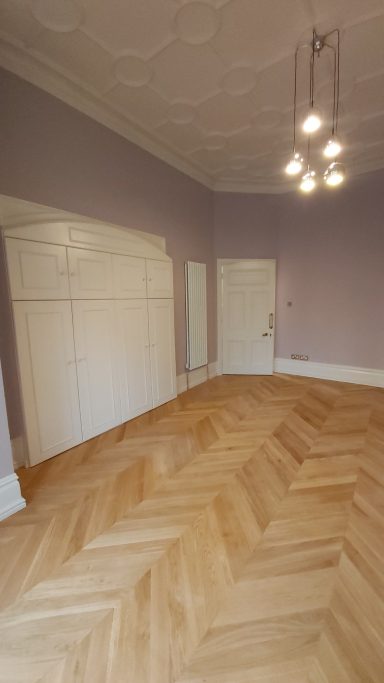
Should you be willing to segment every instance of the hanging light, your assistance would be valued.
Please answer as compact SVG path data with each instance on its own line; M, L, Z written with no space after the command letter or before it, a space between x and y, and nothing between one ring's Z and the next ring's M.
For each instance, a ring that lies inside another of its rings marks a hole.
M322 119L320 111L316 108L312 107L311 108L303 124L303 129L305 133L310 134L314 133L321 127L322 123Z
M324 49L332 51L334 56L333 62L334 66L333 73L333 99L332 130L323 150L323 155L332 162L324 173L325 183L330 186L337 186L345 180L346 174L343 164L334 161L343 149L338 136L338 132L340 81L340 29L335 29L324 35L320 35L313 30L311 46L311 54L309 64L309 106L307 114L302 126L303 131L308 135L307 171L303 175L299 186L302 191L307 193L312 191L317 186L317 175L310 165L310 137L319 130L323 124L322 112L315 106L315 56L320 57ZM300 153L296 151L296 110L298 53L302 46L296 48L295 57L294 104L293 127L293 149L292 154L285 168L286 173L291 176L301 173L303 166L303 159ZM337 41L330 41L330 37L337 35Z
M323 155L327 158L331 159L335 159L340 153L342 148L340 143L337 137L332 136L327 142L323 150Z
M286 166L285 170L287 174L292 176L295 175L299 174L302 170L303 166L303 157L298 153L294 153Z
M316 182L316 174L314 170L309 170L308 168L308 170L304 175L302 178L300 185L300 190L304 192L304 193L308 193L312 192L315 188L317 183Z
M327 169L324 174L324 179L327 185L331 187L335 187L341 184L345 179L346 174L344 165L339 162L333 162Z

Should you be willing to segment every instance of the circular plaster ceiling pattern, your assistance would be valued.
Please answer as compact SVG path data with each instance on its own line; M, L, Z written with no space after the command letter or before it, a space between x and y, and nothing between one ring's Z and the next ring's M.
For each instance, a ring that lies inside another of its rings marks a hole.
M77 0L33 0L31 7L32 14L35 18L43 27L56 32L63 33L75 31L81 23L83 18L83 11Z
M202 2L193 2L183 6L178 10L175 20L175 27L176 33L181 40L192 45L201 45L209 41L217 32L220 26L220 17L217 11L210 6Z
M255 87L256 81L256 76L253 70L249 67L236 67L228 71L225 75L222 81L221 86L226 93L234 96L247 94Z
M196 113L194 109L191 105L183 103L174 103L169 109L167 113L167 118L171 121L178 124L187 124L192 122L195 117Z
M281 112L271 109L266 109L258 113L257 113L253 119L254 124L260 128L267 129L274 128L280 124L283 118Z
M203 145L204 148L208 150L216 150L223 149L225 146L227 141L225 137L220 135L211 135L205 139Z
M114 66L115 75L117 80L121 83L133 87L140 87L145 85L150 81L152 74L150 66L143 60L134 56L127 55L118 59Z

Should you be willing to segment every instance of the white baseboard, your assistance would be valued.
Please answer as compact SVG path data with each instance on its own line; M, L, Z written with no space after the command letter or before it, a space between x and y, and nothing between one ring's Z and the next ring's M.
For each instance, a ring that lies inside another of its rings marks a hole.
M192 388L208 380L208 366L206 365L199 368L190 371L187 376L188 389Z
M217 367L217 363L213 362L208 365L203 366L187 373L183 373L177 376L177 394L183 393L188 389L192 388L214 377L218 374Z
M0 479L0 520L2 520L22 509L26 506L26 501L21 495L20 487L18 477L15 473L12 474Z
M290 359L276 358L274 365L275 372L303 376L339 381L379 387L384 387L384 369L373 369L358 367L307 361L301 361Z
M13 463L16 471L19 467L25 466L26 458L25 448L25 444L23 436L19 436L12 439L11 440L12 453L13 459Z
M187 377L187 373L182 373L176 377L177 391L178 395L184 392L188 389Z
M208 365L208 378L210 379L218 375L218 371L217 362L213 362Z

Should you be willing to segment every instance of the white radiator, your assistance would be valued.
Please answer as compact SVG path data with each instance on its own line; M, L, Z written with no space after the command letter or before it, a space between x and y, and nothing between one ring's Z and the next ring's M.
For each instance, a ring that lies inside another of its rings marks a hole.
M186 367L190 370L206 365L208 361L207 354L207 302L206 279L206 264L191 262L186 262L185 267L186 291L186 310L187 332L187 358Z

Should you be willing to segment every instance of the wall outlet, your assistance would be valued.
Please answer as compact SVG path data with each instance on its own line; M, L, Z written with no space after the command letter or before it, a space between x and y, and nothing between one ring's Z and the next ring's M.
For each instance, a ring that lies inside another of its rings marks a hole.
M299 360L306 361L310 360L309 359L308 355L300 355Z
M308 361L309 360L309 356L305 354L291 354L291 359L296 360L304 361Z

